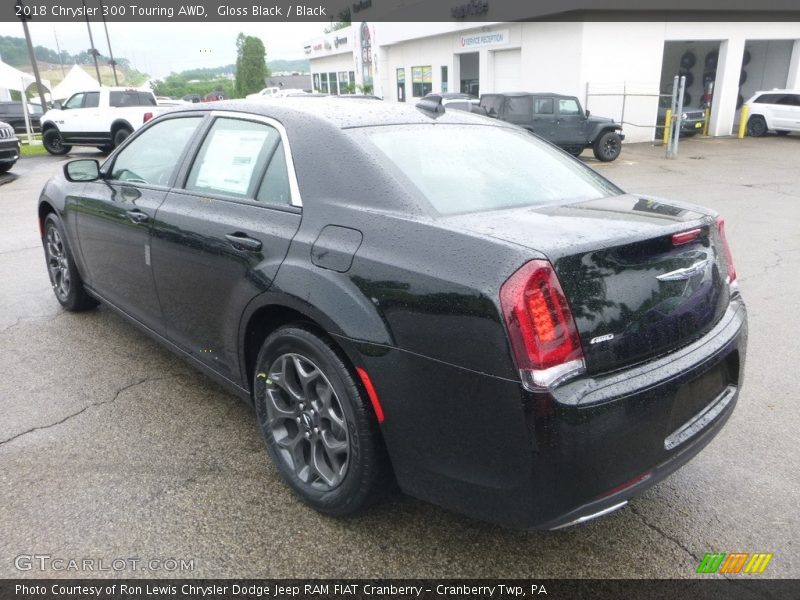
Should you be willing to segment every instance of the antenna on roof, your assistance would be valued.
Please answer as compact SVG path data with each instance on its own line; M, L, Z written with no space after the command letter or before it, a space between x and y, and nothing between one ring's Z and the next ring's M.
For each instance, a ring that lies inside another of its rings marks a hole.
M442 102L442 96L435 94L428 94L415 104L416 107L427 112L431 112L437 115L445 113L445 108Z

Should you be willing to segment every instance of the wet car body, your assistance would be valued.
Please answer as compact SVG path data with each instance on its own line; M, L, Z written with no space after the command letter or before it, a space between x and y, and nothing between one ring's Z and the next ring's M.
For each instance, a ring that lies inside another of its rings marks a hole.
M380 402L380 428L395 478L404 492L463 513L517 529L557 528L609 512L685 463L715 436L733 410L742 381L747 332L746 316L716 215L707 209L625 193L588 171L579 171L605 189L604 197L489 210L436 214L416 187L367 140L374 131L391 128L422 136L433 127L476 127L518 131L515 126L456 111L442 114L366 101L300 98L269 103L222 102L210 107L180 109L158 118L131 138L176 115L197 115L205 119L169 181L152 200L149 189L133 183L73 183L57 177L46 185L39 203L40 220L52 211L60 217L87 290L248 402L254 397L254 356L267 333L288 320L303 318L325 332L353 367L368 372ZM302 205L272 210L186 194L180 187L207 123L221 116L267 116L285 128ZM568 302L583 369L543 386L522 376L512 331L518 324L502 303L512 280L531 265L551 265ZM236 248L224 234L234 226L262 244L256 252ZM147 224L131 226L123 215L133 201L150 214ZM545 149L567 170L587 168L558 151ZM145 243L152 266L141 262ZM547 145L524 133L525 143Z

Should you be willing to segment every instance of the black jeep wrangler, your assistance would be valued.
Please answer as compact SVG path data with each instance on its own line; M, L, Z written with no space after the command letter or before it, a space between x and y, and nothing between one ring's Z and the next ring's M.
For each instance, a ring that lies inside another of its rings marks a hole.
M591 147L596 158L604 162L613 161L619 156L624 136L621 132L622 127L611 119L591 116L588 110L584 112L576 97L549 93L536 93L521 92L513 93L483 94L480 99L480 106L484 108L488 116L516 124L525 128L577 157L586 148Z

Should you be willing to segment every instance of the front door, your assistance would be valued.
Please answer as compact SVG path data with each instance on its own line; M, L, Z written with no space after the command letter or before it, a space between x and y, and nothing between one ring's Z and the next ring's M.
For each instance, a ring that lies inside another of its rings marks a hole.
M103 165L104 178L86 185L76 203L78 239L88 285L103 297L155 331L162 332L161 313L153 279L151 263L150 234L156 211L164 200L188 143L202 120L202 116L185 116L155 123L143 131L109 162Z
M181 176L182 182L171 191L157 213L153 230L152 253L155 280L165 320L167 337L194 357L234 383L240 383L238 336L241 316L248 303L256 296L269 289L301 220L299 197L288 147L279 125L269 119L231 114L217 114L192 164L187 166Z
M563 146L573 145L578 146L584 146L586 143L586 138L585 125L586 119L577 100L573 98L559 98L557 102L557 128L556 137L558 145Z

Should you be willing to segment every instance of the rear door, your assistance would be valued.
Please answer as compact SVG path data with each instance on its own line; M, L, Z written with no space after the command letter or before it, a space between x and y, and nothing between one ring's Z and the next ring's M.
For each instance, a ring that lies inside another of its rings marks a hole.
M178 169L189 141L198 129L203 117L189 114L155 123L130 142L102 168L107 177L96 182L87 183L79 196L75 198L79 245L86 271L87 283L103 297L155 331L163 332L160 310L152 274L150 244L150 235L156 211L163 201Z
M538 96L533 99L533 126L531 130L549 141L554 142L556 128L555 101L553 97Z
M793 94L780 94L776 100L772 112L773 116L772 125L775 129L790 131L800 131L800 96Z
M158 212L153 230L152 253L155 279L169 338L188 353L233 382L239 383L238 335L241 316L250 300L270 287L301 220L301 204L286 136L281 125L270 119L231 113L216 113L196 154L180 176L180 184L170 192Z

